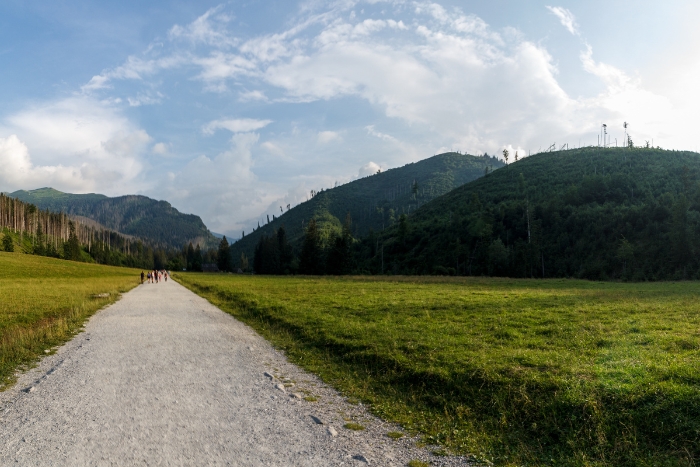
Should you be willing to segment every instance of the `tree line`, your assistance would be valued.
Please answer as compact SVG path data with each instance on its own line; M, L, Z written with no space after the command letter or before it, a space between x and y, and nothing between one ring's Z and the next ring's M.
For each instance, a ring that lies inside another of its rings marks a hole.
M135 267L151 269L154 264L154 255L160 253L163 257L165 253L146 246L141 240L123 235L117 232L94 226L71 217L64 213L57 213L39 209L34 205L0 194L0 230L2 234L1 246L3 251L11 252L18 250L26 253L69 260L121 266Z
M308 221L301 241L296 248L289 247L284 226L258 239L250 268L243 268L243 258L227 258L228 270L248 270L263 274L421 274L497 276L539 278L572 277L602 280L656 280L700 278L700 176L700 157L697 153L666 151L652 148L616 149L583 148L569 151L543 153L523 159L453 191L423 207L414 214L399 216L392 225L359 238L353 237L349 215L341 228L318 217Z

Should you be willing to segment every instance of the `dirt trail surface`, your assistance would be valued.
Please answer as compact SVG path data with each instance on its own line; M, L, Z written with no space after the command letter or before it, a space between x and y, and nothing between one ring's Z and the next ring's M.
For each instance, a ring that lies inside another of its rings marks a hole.
M139 285L116 303L96 314L76 338L42 360L38 367L18 376L18 383L0 395L0 465L48 465L103 466L118 465L209 466L292 466L371 465L404 466L412 459L428 460L434 465L468 465L464 458L434 456L429 448L418 448L409 436L394 441L385 434L398 429L368 414L362 405L352 405L313 376L292 365L255 332L175 282ZM367 429L357 432L343 427L350 420Z

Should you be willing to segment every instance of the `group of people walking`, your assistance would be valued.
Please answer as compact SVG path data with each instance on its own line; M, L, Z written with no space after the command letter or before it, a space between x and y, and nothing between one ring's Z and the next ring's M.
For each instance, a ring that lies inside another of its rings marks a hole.
M169 274L166 270L155 270L149 271L146 275L142 270L141 277L141 283L143 284L145 279L150 283L157 283L161 281L167 282Z

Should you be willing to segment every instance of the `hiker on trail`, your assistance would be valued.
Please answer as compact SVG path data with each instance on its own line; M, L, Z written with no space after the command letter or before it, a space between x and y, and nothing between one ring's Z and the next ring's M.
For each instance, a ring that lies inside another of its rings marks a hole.
M142 284L144 283L145 273L142 271L140 275L141 283Z
M150 270L147 274L148 283L151 283L151 273Z
M167 271L168 270L164 271L164 276L166 283L168 279L168 275L169 275Z

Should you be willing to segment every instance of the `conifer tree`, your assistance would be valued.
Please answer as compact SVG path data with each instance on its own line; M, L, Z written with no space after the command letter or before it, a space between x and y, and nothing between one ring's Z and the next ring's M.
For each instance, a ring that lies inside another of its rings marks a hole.
M68 260L76 261L80 261L80 246L79 241L77 237L74 223L71 221L69 221L69 236L68 240L64 244L64 258Z
M230 248L225 235L219 245L217 257L217 265L220 271L226 272L230 270L230 261L229 254Z
M300 272L303 274L322 274L323 272L322 252L320 240L320 235L318 229L317 224L315 219L311 219L307 227L304 238L300 260Z
M33 252L36 255L40 255L42 256L46 254L45 241L44 235L41 222L39 222L37 226L36 238L34 247Z
M3 243L2 241L3 249L6 252L13 252L14 250L14 243L9 233L9 232L6 231L3 237Z
M288 242L284 226L282 226L277 230L277 235L278 249L280 257L279 263L280 267L280 273L285 274L291 273L293 257L292 247Z
M259 274L280 274L280 255L277 236L268 237L263 234L259 239L254 252L254 260L253 260L255 272Z
M196 269L194 269L195 254L195 250L193 245L191 241L187 247L185 257L186 255L186 263L187 261L186 267L188 271L192 271Z
M192 269L194 271L202 271L202 265L203 259L201 249L199 243L194 250Z
M330 242L330 247L327 260L327 273L337 275L342 275L350 273L352 266L351 262L352 258L352 250L351 250L353 239L351 233L351 218L348 212L341 235L334 234Z

